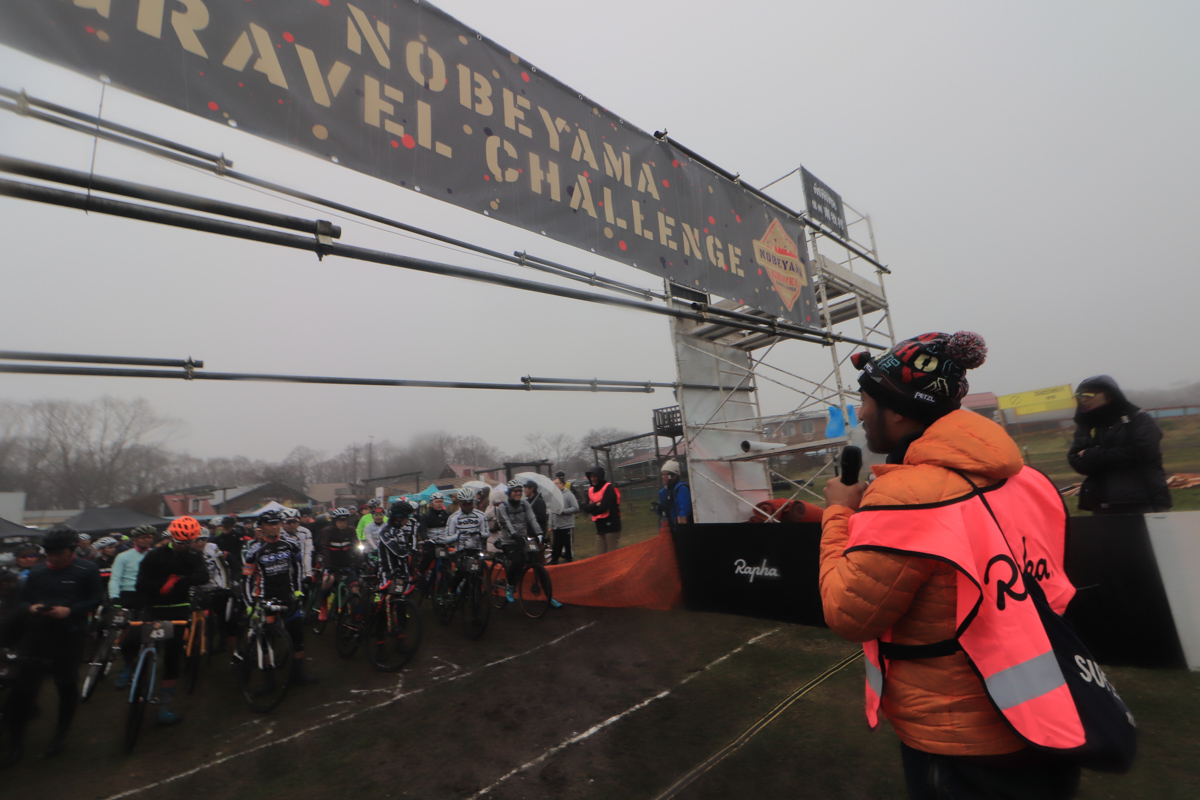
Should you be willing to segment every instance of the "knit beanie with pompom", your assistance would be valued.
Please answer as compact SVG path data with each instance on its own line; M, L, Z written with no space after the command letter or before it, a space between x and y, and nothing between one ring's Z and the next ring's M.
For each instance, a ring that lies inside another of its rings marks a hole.
M961 331L952 335L938 332L928 333L900 342L877 358L865 351L850 356L854 367L861 370L859 381L861 389L881 405L906 417L928 424L961 407L961 402L970 390L965 371L981 366L986 359L987 345L978 333Z

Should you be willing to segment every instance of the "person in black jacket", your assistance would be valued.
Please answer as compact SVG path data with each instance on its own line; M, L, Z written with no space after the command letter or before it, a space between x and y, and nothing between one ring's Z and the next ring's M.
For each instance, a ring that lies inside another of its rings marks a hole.
M191 616L189 593L191 587L206 585L210 579L204 556L189 544L200 537L201 527L198 521L188 515L172 520L168 528L171 539L170 544L150 550L142 560L138 570L136 589L141 598L147 619L165 621L187 619ZM181 669L183 640L182 636L174 636L164 644L164 672L160 685L157 724L170 726L182 720L172 709L176 686Z
M1114 379L1105 374L1081 381L1076 391L1077 410L1074 418L1077 425L1075 436L1068 453L1068 462L1075 471L1085 476L1079 495L1079 508L1098 514L1136 514L1165 511L1172 505L1162 461L1160 445L1162 434L1154 419L1147 413L1128 401Z
M95 564L77 556L78 534L69 528L50 531L43 539L46 562L32 568L21 590L19 612L27 617L27 625L17 653L31 660L21 665L19 676L6 697L2 717L9 739L9 751L0 762L0 770L14 764L22 757L24 736L44 675L51 674L58 692L59 702L55 732L45 755L51 757L60 754L78 703L77 678L83 656L87 614L102 598L101 574Z
M524 498L529 502L535 517L545 536L550 534L549 517L546 501L539 493L539 486L537 482L531 479L524 483Z
M596 555L600 555L618 548L622 529L620 515L620 492L615 486L607 481L604 468L598 465L584 472L590 484L587 495L587 502L581 504L583 511L589 513L596 526Z

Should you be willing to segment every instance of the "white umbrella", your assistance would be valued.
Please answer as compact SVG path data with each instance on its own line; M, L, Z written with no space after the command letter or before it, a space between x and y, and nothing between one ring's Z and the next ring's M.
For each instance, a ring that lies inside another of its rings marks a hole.
M524 484L531 480L537 483L540 494L546 503L547 511L552 514L561 514L564 506L561 490L557 486L552 479L539 473L529 472L517 473L514 478Z

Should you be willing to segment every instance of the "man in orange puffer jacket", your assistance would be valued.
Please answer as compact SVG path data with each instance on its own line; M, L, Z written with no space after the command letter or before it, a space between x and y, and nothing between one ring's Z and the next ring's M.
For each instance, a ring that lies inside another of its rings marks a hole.
M1062 570L1066 515L1055 489L1041 474L1024 466L1018 447L999 425L959 406L969 387L964 372L983 364L987 347L976 333L932 333L901 342L874 361L866 352L854 355L862 393L862 422L870 451L888 454L887 464L874 468L875 482L847 486L835 480L826 485L819 583L827 623L840 636L863 644L868 660L867 717L873 727L881 710L899 736L909 798L1071 798L1078 789L1079 767L1028 746L1028 740L1052 744L1078 721L1072 704L1062 699L1061 672L1039 688L1022 683L1017 701L1001 697L1001 678L987 670L1016 674L1027 664L1044 664L1045 637L1031 604L1018 589L1026 565L1035 573L1052 606L1061 614L1074 591ZM972 484L981 488L1005 529L1001 534Z

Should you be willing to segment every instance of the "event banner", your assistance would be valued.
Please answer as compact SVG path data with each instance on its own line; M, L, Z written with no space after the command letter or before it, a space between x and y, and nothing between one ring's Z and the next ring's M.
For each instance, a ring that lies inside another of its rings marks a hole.
M802 222L550 77L515 54L426 3L409 0L294 0L288 3L203 0L4 0L0 5L0 42L183 110L258 135L397 185L804 325L817 319Z
M843 204L840 195L801 166L802 182L806 199L807 210L810 217L826 226L838 234L844 240L848 234Z
M1014 409L1016 414L1023 415L1034 414L1049 411L1072 408L1075 404L1072 386L1069 384L997 397L1000 410Z

